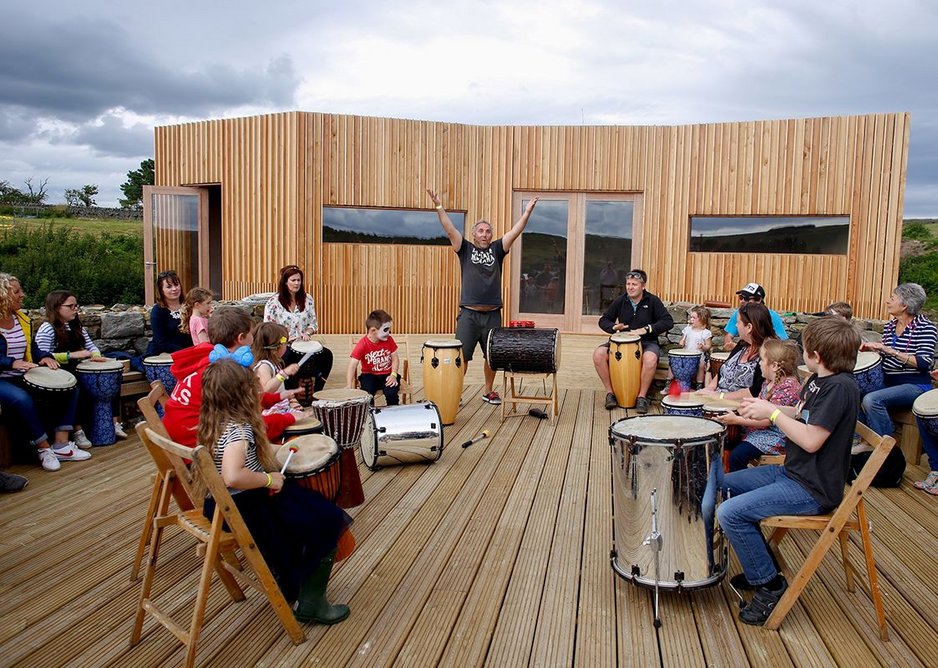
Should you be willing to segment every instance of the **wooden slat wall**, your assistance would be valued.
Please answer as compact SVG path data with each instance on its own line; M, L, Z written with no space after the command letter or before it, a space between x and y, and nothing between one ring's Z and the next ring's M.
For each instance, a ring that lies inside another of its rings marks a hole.
M279 267L292 261L305 268L325 332L359 331L366 312L380 306L395 315L397 331L432 332L451 331L459 293L459 270L450 248L321 244L321 209L330 205L430 208L425 187L437 188L448 208L466 211L469 223L486 217L500 236L511 225L513 191L643 192L641 262L651 275L650 288L666 300L731 300L737 287L753 279L767 286L770 306L778 310L815 311L836 299L847 299L860 317L883 317L882 304L896 282L910 118L906 113L666 127L489 127L380 118L293 112L157 128L156 135L157 185L223 184L223 288L227 297L273 289ZM691 215L850 215L850 250L847 256L689 253L689 221Z

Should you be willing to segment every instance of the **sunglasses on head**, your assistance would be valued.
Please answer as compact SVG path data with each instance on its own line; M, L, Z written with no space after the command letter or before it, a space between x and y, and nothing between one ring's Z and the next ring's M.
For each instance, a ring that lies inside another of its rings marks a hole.
M644 283L647 279L644 273L635 271L631 271L626 274L626 279L635 279L639 280Z

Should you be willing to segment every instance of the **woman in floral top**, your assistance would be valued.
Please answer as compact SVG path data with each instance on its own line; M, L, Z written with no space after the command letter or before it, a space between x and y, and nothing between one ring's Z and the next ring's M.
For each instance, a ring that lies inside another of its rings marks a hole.
M305 279L303 271L297 265L288 265L281 269L277 293L269 299L264 308L264 322L275 322L285 327L288 332L288 338L291 343L296 340L309 341L318 330L318 323L313 299L305 292ZM322 390L332 369L333 353L327 348L323 347L322 351L312 356L307 363L311 369L316 391ZM299 361L302 356L296 353L291 346L284 357L284 364L288 365ZM299 381L294 377L286 384L289 389L295 388Z

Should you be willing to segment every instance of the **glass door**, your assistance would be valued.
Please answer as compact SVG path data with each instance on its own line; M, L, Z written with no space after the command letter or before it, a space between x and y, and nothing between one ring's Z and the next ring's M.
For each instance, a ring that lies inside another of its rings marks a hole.
M534 194L540 194L540 199L524 231L512 249L512 296L511 319L533 320L538 326L555 327L568 332L599 332L598 318L622 291L625 275L629 269L640 264L637 257L640 244L636 236L641 213L641 196L637 194L587 193L550 193L516 193L514 204L515 221Z
M210 283L208 267L208 192L205 188L145 186L143 200L144 216L145 292L147 303L154 303L155 276L161 271L175 270L180 277L184 291L200 285L207 287Z

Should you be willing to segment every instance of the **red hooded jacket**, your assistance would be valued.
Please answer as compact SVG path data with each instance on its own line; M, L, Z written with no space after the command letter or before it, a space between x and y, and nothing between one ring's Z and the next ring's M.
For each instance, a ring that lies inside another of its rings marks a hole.
M177 382L165 407L163 423L172 439L177 443L191 447L196 447L201 399L201 387L202 375L209 362L209 354L214 347L212 343L202 343L171 354L174 362L170 370ZM285 428L295 423L295 417L291 414L271 414L263 417L269 439L274 439L281 435ZM262 393L261 403L265 408L276 404L282 398L276 393Z

